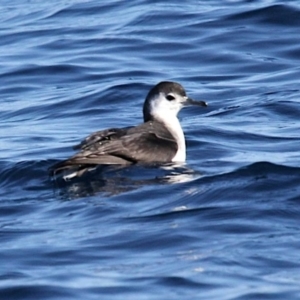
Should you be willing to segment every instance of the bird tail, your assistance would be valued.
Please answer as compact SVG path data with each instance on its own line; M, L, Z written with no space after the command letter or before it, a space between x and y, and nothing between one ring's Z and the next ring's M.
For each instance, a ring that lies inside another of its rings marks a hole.
M71 160L65 160L57 163L50 167L48 170L51 177L56 178L60 177L67 181L71 180L71 179L76 177L80 177L89 171L92 171L97 166L94 164L78 164Z

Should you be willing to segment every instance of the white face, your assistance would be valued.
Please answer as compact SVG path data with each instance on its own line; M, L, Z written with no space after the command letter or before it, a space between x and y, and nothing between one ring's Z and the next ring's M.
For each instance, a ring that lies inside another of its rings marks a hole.
M163 118L172 116L176 117L178 113L184 105L185 101L186 103L187 98L186 96L182 96L171 92L167 94L161 92L154 98L152 98L150 104L151 114L159 118Z

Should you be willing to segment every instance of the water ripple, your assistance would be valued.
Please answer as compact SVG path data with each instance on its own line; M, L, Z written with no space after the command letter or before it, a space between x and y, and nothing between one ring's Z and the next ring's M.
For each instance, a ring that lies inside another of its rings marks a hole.
M203 1L175 2L141 0L133 2L111 1L3 1L0 22L1 101L0 120L1 141L0 154L0 234L2 245L0 252L1 277L0 298L27 299L76 299L119 299L123 298L156 299L190 299L196 296L209 299L299 299L299 170L300 166L299 143L299 52L299 5L297 1ZM163 166L101 169L77 181L61 183L48 177L48 168L56 162L73 154L72 146L91 132L109 127L134 125L142 122L142 105L149 88L161 80L173 80L181 82L191 97L208 101L208 109L200 112L188 107L179 116L187 138L187 161L185 166Z

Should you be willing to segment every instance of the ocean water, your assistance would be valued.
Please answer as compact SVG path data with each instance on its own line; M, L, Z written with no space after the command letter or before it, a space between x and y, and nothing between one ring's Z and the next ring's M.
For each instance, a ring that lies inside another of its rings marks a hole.
M0 5L0 142L0 299L224 299L228 300L263 299L300 299L300 84L300 1L248 1L244 0L180 1L163 1L27 0L13 1L3 0ZM208 109L187 108L179 114L187 139L187 161L185 166L149 167L134 166L129 168L99 172L87 180L59 184L48 176L48 168L54 163L73 154L72 146L94 131L111 127L128 126L142 122L141 106L149 89L161 80L180 81L191 97L208 101Z

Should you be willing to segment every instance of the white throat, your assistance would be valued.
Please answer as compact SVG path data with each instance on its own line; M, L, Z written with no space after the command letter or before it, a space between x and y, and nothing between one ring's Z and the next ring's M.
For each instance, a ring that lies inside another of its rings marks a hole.
M175 139L177 143L178 147L177 153L176 154L172 160L174 162L185 162L186 158L186 147L184 134L178 118L176 116L164 122L165 125L171 133L172 135Z
M176 141L178 146L178 149L176 154L172 160L174 162L184 162L186 159L186 147L184 134L182 128L178 119L177 115L180 110L182 106L181 103L172 103L172 105L169 104L162 95L158 95L158 96L155 100L151 102L150 106L151 114L154 118L164 124L170 132Z
M164 124L166 127L170 132L176 141L178 146L178 149L176 154L172 160L174 162L185 162L186 158L186 146L184 133L182 129L181 125L177 117L178 116L169 116L167 119L166 117L162 118L158 115L157 114L154 118Z

